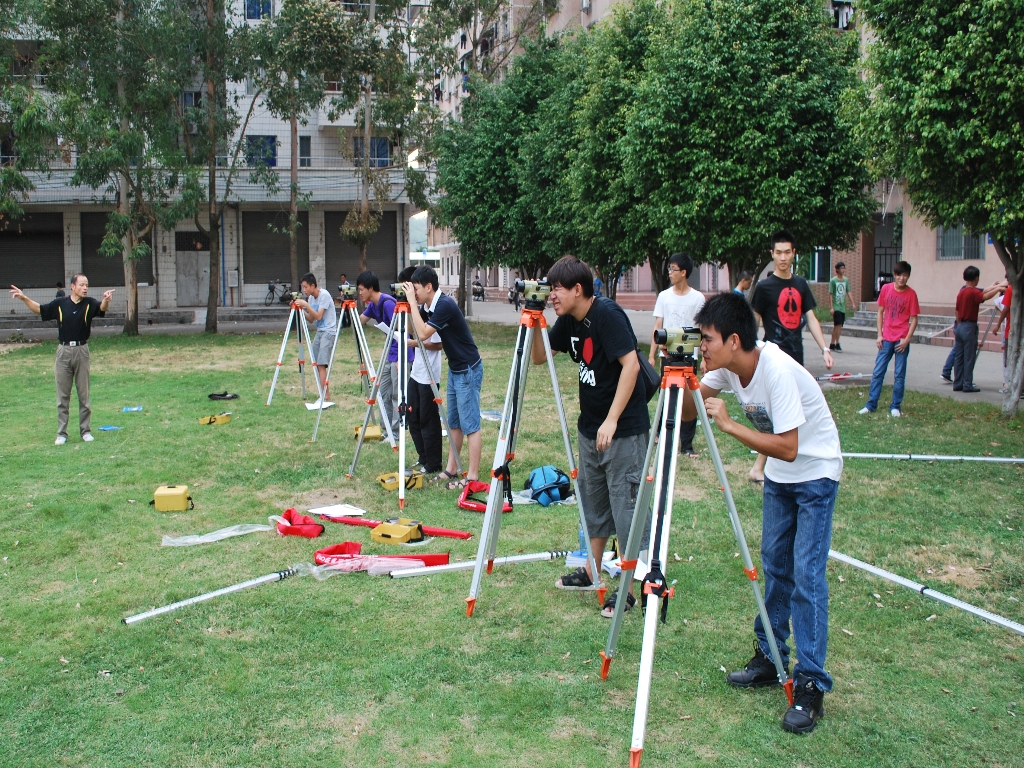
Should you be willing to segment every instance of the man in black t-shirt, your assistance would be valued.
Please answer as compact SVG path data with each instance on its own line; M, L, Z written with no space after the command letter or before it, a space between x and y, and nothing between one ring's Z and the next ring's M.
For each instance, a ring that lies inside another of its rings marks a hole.
M553 306L558 317L549 334L552 353L567 352L578 365L580 409L578 422L579 462L579 485L595 563L600 564L608 538L615 532L623 546L627 542L648 439L650 424L644 387L638 380L640 369L636 338L627 316L613 300L594 296L592 270L575 256L564 256L548 272ZM558 588L573 590L593 589L597 578L589 570L589 563L555 582ZM530 357L535 366L546 362L542 336L536 333ZM608 596L601 615L613 616L617 592ZM636 603L629 584L627 609ZM646 549L646 533L640 550Z
M92 321L98 316L103 316L109 306L114 290L105 291L102 302L88 296L88 280L84 274L76 274L69 283L70 296L58 298L43 306L28 297L17 287L11 285L11 296L22 301L44 320L58 320L59 343L55 364L55 374L58 402L58 434L54 444L61 445L66 444L72 383L78 391L80 411L80 432L84 443L93 441L90 426L89 380L90 362L88 346Z
M793 274L792 266L796 256L793 235L784 229L772 234L770 245L774 268L773 273L756 284L750 303L764 328L763 340L774 342L800 365L804 365L802 333L805 324L822 353L826 368L831 369L834 363L831 354L825 343L820 324L813 312L816 302L805 278ZM759 454L749 474L749 480L763 485L766 456Z
M449 366L447 390L448 404L448 425L455 451L449 454L447 466L436 479L448 481L446 487L450 490L462 489L471 481L479 480L479 468L482 449L482 434L480 430L480 393L482 386L484 367L479 352L464 316L454 300L438 291L438 279L435 269L421 265L412 275L411 281L403 284L407 297L414 297L417 304L422 306L421 312L410 312L418 337L426 342L435 332L440 334L442 346ZM466 478L459 478L456 458L461 449L464 435L469 446L469 464Z

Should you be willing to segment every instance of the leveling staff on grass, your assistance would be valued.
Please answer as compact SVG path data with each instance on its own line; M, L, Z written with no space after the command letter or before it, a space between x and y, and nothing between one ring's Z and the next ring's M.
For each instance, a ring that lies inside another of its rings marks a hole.
M595 296L591 268L571 254L557 261L548 273L553 307L558 317L550 332L551 353L566 352L579 367L580 415L578 421L579 483L593 556L599 567L610 534L616 533L620 542L627 542L647 446L650 422L644 388L637 380L640 369L635 333L623 310L611 299ZM589 571L589 559L587 565L557 580L556 588L572 590L594 590L596 577ZM546 362L541 333L536 333L530 358L535 366ZM607 597L601 613L608 618L614 614L617 591ZM635 604L630 583L627 595L627 610ZM648 534L645 530L640 550L646 549Z
M104 315L114 293L113 289L106 291L101 302L88 296L88 278L80 272L71 279L69 296L55 299L47 304L41 305L28 297L17 287L11 285L11 296L22 301L44 320L58 320L59 343L55 364L58 416L58 434L54 444L61 445L66 444L72 383L76 386L78 392L80 416L80 433L84 442L93 442L90 425L91 411L89 397L90 356L87 344L91 331L91 324L95 317Z
M843 466L837 429L820 387L810 373L772 342L756 342L756 318L743 296L723 293L710 299L695 318L702 334L701 352L707 372L701 383L701 395L705 398L708 415L722 432L768 457L765 470L761 556L764 573L766 609L784 663L788 670L790 616L797 650L795 701L783 718L783 729L798 733L811 732L823 713L823 695L832 689L833 679L824 669L828 632L828 592L826 568L831 538L833 510ZM760 616L754 621L754 655L744 669L727 675L729 684L746 688L779 684ZM718 392L732 389L752 427L733 421ZM684 419L696 417L696 409L691 398L684 399Z

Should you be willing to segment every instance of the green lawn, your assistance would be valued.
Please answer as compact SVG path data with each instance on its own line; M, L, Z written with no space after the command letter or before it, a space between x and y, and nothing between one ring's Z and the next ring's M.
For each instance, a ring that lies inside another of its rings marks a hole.
M380 517L397 512L396 496L375 485L374 476L397 468L397 456L381 443L364 447L356 480L345 479L354 448L351 427L363 417L350 337L343 337L336 377L340 406L325 413L319 440L309 443L315 414L301 408L296 367L285 366L272 407L264 407L280 336L100 338L92 345L93 426L122 426L85 445L78 440L74 404L70 443L54 447L53 342L0 355L0 408L4 428L0 589L0 764L7 766L530 766L627 765L642 625L640 611L628 614L608 682L597 674L609 624L597 614L596 598L554 590L561 562L499 568L485 580L474 618L464 616L469 573L403 580L343 574L321 583L302 577L218 599L128 627L119 620L130 614L310 560L314 549L345 540L362 541L366 552L384 552L363 529L333 525L316 541L260 533L194 548L160 548L161 535L205 532L235 523L260 522L285 509L347 500ZM710 461L681 462L668 576L678 581L667 624L659 630L644 766L680 766L702 761L723 766L1015 766L1024 754L1024 638L839 564L829 565L832 605L829 667L837 682L817 732L796 738L778 727L786 704L780 690L736 691L725 686L723 673L749 658L754 609ZM1024 622L1024 468L1015 466L849 461L835 513L834 548ZM846 451L1024 454L1024 421L1002 421L994 408L908 392L902 420L856 417L864 387L828 393ZM565 462L547 375L533 369L513 479L518 488L535 465ZM530 506L504 516L499 555L566 547L576 542L575 509ZM515 329L474 325L486 363L483 409L501 409ZM454 494L433 487L410 493L406 511L427 524L478 531L482 516L456 509ZM760 493L744 479L752 458L743 447L726 438L720 444L752 549L758 549ZM146 505L155 486L188 483L197 506L193 512L162 514ZM577 416L574 372L564 355L558 358L570 422ZM436 539L426 550L474 557L477 537L467 541ZM197 417L228 409L235 415L227 426L199 427ZM497 424L484 422L484 465L492 460ZM241 395L234 403L210 403L206 394L228 389Z

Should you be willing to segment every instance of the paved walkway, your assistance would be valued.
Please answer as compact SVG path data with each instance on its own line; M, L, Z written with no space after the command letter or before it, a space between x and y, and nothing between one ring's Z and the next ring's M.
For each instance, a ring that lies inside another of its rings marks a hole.
M913 344L910 351L906 384L908 389L951 397L959 401L972 402L982 401L1001 406L1002 397L997 391L1002 385L1002 353L986 352L979 353L974 376L975 385L983 391L977 394L953 393L951 385L942 382L939 374L949 351L948 347ZM873 339L845 337L840 341L844 352L834 354L835 364L831 372L826 370L820 354L814 352L815 344L809 333L805 331L804 336L806 367L815 376L844 372L872 374L877 350ZM497 322L512 325L518 321L518 315L510 304L496 302L473 302L472 312L474 320ZM640 342L647 343L653 331L654 323L652 313L625 309ZM823 383L823 388L858 386L865 394L871 379L862 379L840 384ZM884 384L891 385L894 364L890 363ZM556 316L550 307L545 314L551 324ZM887 408L887 401L880 404L880 408Z
M911 349L906 384L908 389L951 397L959 401L975 402L981 401L1000 406L1003 397L997 391L1002 386L1001 370L1002 362L1001 353L983 352L979 354L975 370L975 384L983 391L972 395L952 392L952 387L940 381L939 372L950 349L936 346L914 344ZM835 354L836 362L832 372L872 373L877 350L872 339L844 337L841 342L845 352ZM510 325L517 324L519 317L513 306L505 302L472 302L471 317L473 321L494 322ZM285 322L223 322L218 326L221 333L283 333ZM173 335L202 333L204 326L198 322L190 325L162 324L139 327L142 335L159 334ZM654 321L650 311L625 310L640 341L647 344L653 330ZM816 377L827 374L820 355L814 353L815 345L809 333L804 333L807 369ZM56 339L57 328L47 328L30 333L33 339ZM858 386L863 388L866 394L869 378L841 384L824 383L823 388ZM93 328L94 337L120 334L119 327ZM550 307L545 313L550 324L557 318ZM884 383L891 385L893 364L891 363ZM887 401L879 406L886 408Z

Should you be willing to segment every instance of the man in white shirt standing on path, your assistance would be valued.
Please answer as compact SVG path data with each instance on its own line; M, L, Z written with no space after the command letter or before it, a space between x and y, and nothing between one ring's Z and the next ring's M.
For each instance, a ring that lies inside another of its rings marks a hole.
M707 372L701 383L701 395L705 398L708 415L719 430L766 456L761 554L765 585L765 602L773 633L788 671L790 621L791 617L798 664L794 703L783 717L782 728L793 733L812 732L823 713L823 698L834 682L824 667L828 635L828 592L826 568L831 539L833 510L843 467L838 431L822 392L811 374L772 342L756 342L757 324L752 310L742 296L724 293L709 300L695 318L702 334L701 352ZM747 688L779 684L760 616L754 620L754 656L743 669L727 675L732 686ZM718 392L732 389L752 427L734 421ZM685 399L683 418L693 418L697 411L691 399Z
M693 260L687 255L679 253L672 255L669 260L668 273L671 287L659 293L653 313L655 319L654 332L666 328L695 327L695 318L698 312L705 304L705 297L701 292L689 286L688 281L694 267ZM680 452L693 457L697 456L692 444L696 429L696 418L681 423L679 430L680 438ZM664 346L656 344L652 333L649 361L653 367L658 368L657 358L664 352Z

